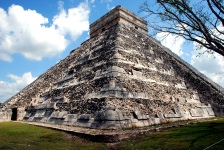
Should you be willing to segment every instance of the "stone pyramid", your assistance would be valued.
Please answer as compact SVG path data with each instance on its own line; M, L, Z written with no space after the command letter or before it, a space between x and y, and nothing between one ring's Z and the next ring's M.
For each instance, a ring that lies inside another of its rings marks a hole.
M81 44L78 48L74 50L64 59L48 70L20 92L4 103L0 111L0 121L17 120L23 120L33 122L37 122L68 125L101 129L116 129L136 127L140 127L172 121L181 120L207 118L224 115L224 95L223 88L214 83L154 39L148 36L147 24L148 23L131 12L120 6L118 6L90 25L90 38Z

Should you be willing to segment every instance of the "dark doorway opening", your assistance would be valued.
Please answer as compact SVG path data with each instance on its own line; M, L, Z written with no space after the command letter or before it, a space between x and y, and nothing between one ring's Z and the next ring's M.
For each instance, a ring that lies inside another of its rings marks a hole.
M17 119L17 108L12 108L12 113L11 120L16 121Z

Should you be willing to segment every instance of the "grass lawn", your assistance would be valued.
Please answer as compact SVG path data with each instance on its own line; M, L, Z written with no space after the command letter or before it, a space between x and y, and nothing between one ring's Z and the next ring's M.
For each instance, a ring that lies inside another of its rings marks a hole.
M69 134L60 131L48 129L46 128L29 125L16 122L2 122L4 123L0 123L0 150L18 150L16 149L25 150L76 150L83 149L88 150L101 149L105 149L105 144L99 143L94 143L78 137L75 137Z
M81 149L97 149L95 150L104 149L137 149L139 150L148 149L203 149L221 140L221 142L208 149L209 150L220 150L224 149L224 130L224 118L217 118L217 120L210 121L194 124L184 126L167 130L166 131L151 133L151 134L134 137L128 140L117 143L110 144L100 143L96 143L59 131L44 128L15 122L6 122L0 123L0 150L22 149L43 150L53 149L54 150L68 150L72 149L76 150Z
M197 149L195 150L200 149L201 150L221 140L222 140L220 143L208 149L211 150L224 150L224 118L217 118L217 120L193 124L180 127L171 129L166 131L158 132L153 133L146 136L142 136L137 138L133 138L128 142L122 142L116 146L120 149L163 149L161 150L170 149L174 150L183 149Z

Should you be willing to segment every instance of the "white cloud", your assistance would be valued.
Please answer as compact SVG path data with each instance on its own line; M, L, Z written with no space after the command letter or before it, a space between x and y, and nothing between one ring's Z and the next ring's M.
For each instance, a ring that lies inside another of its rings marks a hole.
M6 53L0 51L0 60L6 61L7 62L11 62L12 60L11 56Z
M204 54L197 57L199 54L205 51L205 49L197 50L196 49L198 45L199 44L193 43L194 45L194 49L192 49L191 53L191 57L190 64L196 68L198 70L209 78L223 87L224 87L224 57L216 53L214 55L208 54ZM167 47L172 51L178 55L181 56L184 54L182 48L185 41L184 39L180 37L176 38L176 36L171 34L170 34L165 38L163 38L165 34L163 33L158 33L156 37L163 45ZM221 30L219 25L218 29L219 28ZM189 53L185 54L188 55L189 55ZM220 35L220 37L222 36L224 35Z
M203 48L199 50L196 50L198 46L198 44L196 43L194 43L194 50L192 53L191 62L190 62L193 66L215 82L224 87L224 57L218 54L219 53L209 54L207 53L199 55L199 53L202 53L207 49ZM219 30L220 30L224 31L224 27L221 24L218 26ZM224 35L219 34L219 37L223 39L224 39Z
M79 35L80 36L83 32L84 31L88 31L89 29L89 16L90 10L88 5L86 4L88 3L82 3L76 8L71 8L67 11L63 9L61 11L58 15L54 16L53 23L53 24L59 32L63 35L70 35L71 39L75 41Z
M162 32L161 32L157 34L156 37L157 40L161 41L161 44L165 46L171 50L173 52L179 56L181 56L183 53L182 48L183 43L184 45L185 39L181 37L177 37L176 35L170 34L165 38L164 37L166 33Z
M116 7L112 6L111 8L109 4L107 4L107 10L111 10Z
M205 50L203 49L199 50L194 50L192 54L191 61L190 63L197 69L211 79L215 82L223 87L224 87L224 60L223 56L220 55L216 53L212 54L208 54L206 53L202 55L199 55L199 53L201 53ZM196 45L195 42L194 45Z
M56 3L58 4L58 8L60 11L64 9L64 2L60 0Z
M112 0L101 0L101 3L107 3L112 2Z
M33 77L31 73L32 72L26 72L28 73L24 73L21 77L11 74L8 75L8 77L14 82L9 82L1 81L0 79L0 102L3 102L9 98L13 95L17 93L21 90L26 86L32 82L37 78L35 77Z
M1 8L0 9L1 22L0 23L0 60L8 61L12 61L12 54L18 53L22 54L25 58L35 60L40 60L44 57L52 57L57 55L64 51L68 45L71 40L75 41L83 32L89 30L89 10L88 3L81 3L75 8L71 8L67 10L64 10L62 1L58 2L59 13L53 17L52 25L49 26L49 19L43 16L34 10L24 10L24 8L18 5L13 5L9 8L7 12Z
M94 0L90 0L90 3L94 3L96 1Z
M212 55L210 54L204 54L199 56L198 53L204 51L202 50L194 50L191 59L191 64L197 69L208 77L212 79L213 81L217 83L223 87L224 87L224 60L223 56L220 55L216 53Z

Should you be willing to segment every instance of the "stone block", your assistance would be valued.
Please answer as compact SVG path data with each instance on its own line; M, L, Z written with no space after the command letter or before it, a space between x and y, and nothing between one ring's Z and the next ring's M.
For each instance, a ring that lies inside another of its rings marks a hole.
M195 109L190 109L190 113L192 117L202 117L203 116L203 112L201 108L193 108Z
M44 117L50 117L51 113L52 115L53 110L46 110L45 115L44 113Z
M199 97L197 92L194 92L191 96L191 98L195 100L199 100Z
M152 124L160 124L161 122L160 118L151 118L150 120Z
M181 118L181 115L179 114L164 114L165 118Z
M208 112L209 116L215 116L213 109L211 107L209 108L210 107L206 108L207 112Z
M133 113L134 118L138 119L139 120L144 120L148 119L146 115L144 115L141 111L137 110L136 109Z
M64 119L66 117L67 113L66 111L55 111L51 114L50 118L57 118L60 119L58 118Z
M91 116L91 114L81 114L78 118L78 120L90 120Z
M64 123L64 119L62 118L51 118L50 117L49 122L56 124L63 124Z
M132 127L140 127L149 126L150 124L148 120L139 120L136 122L131 122Z
M116 121L114 120L118 121L121 120L125 120L123 114L120 110L116 109L117 110L105 110L97 112L96 117L95 115L95 120L99 120L101 121L105 120Z
M177 101L181 103L185 103L186 101L186 99L182 97L178 97L177 100Z
M145 93L129 92L127 94L129 95L126 97L131 98L139 99L138 98L144 99L148 99L149 98L147 94Z
M79 118L78 117L78 115L76 114L68 114L67 118L69 119L67 120L71 120Z
M77 122L78 115L76 114L68 114L66 118L64 120L65 124L75 124L75 122Z
M41 104L34 106L34 109L56 109L57 107L56 108L56 103L49 103L45 104Z
M184 89L186 89L187 88L185 82L183 81L181 81L181 84Z
M108 71L117 72L126 74L126 71L124 69L117 66L113 66L109 68Z
M177 107L175 107L172 109L175 114L181 114L181 112L179 108Z
M150 70L157 70L154 64L153 64L149 62L148 61L148 66Z
M194 99L187 99L187 102L190 103L200 103L198 104L202 103L198 100Z
M6 111L9 116L13 115L12 114L12 110L11 109L7 109Z
M45 111L46 110L37 110L34 116L36 118L40 118L44 117Z
M102 91L104 90L103 88L101 92L87 94L83 97L86 99L99 98L106 97L110 97L125 98L130 98L139 99L137 98L145 99L149 99L149 98L148 94L144 93L129 92L123 91L109 90L111 91Z
M27 114L23 117L25 118L29 118L32 114L33 113L25 113Z
M129 123L130 124L128 120L116 121L108 121L110 120L104 121L98 121L100 120L96 121L96 120L91 124L91 128L104 129L110 129L115 130L124 128L129 127L130 127Z
M40 122L41 121L43 117L35 117L31 120L34 121Z
M190 119L192 117L189 111L182 111L181 114L182 117L186 119Z
M4 115L1 113L0 114L0 118L3 118Z
M80 119L76 121L75 124L77 126L85 127L90 128L91 127L92 121L91 119L87 120L83 119Z
M95 73L95 77L97 77L101 76L101 70L97 70Z
M138 78L142 78L143 77L142 72L134 70L133 68L132 71L133 76L137 77Z
M65 100L64 96L60 97L55 97L50 100L53 102L64 102L64 98Z
M125 89L120 83L116 83L116 82L112 80L112 81L109 82L109 84L105 84L101 90L102 91L126 91L126 87Z
M187 98L186 97L186 102L189 103L191 102L191 99Z
M60 111L58 115L58 118L65 118L67 115L67 111Z
M154 116L161 119L164 119L164 115L162 113L158 113Z
M89 54L86 54L86 55L78 59L78 64L81 64L89 59Z

